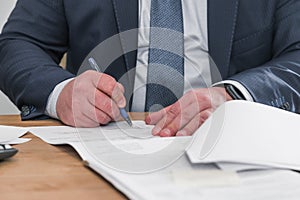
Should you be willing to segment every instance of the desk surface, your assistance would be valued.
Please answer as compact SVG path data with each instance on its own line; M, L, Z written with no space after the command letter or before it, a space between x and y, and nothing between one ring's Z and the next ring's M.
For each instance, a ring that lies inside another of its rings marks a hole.
M1 199L28 199L32 200L37 199L81 199L88 198L88 200L99 199L127 199L124 195L119 192L109 183L102 177L83 165L82 161L74 149L68 146L53 146L46 143L29 133L24 136L33 139L29 142L14 146L20 151L12 158L0 163L0 195ZM59 121L54 120L32 121L21 121L19 116L14 115L0 116L0 125L27 126L50 126L61 125ZM131 113L132 119L143 119L145 115L142 113Z

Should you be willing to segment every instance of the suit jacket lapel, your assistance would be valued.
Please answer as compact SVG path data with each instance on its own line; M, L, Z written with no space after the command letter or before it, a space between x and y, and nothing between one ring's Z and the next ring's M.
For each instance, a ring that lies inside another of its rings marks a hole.
M232 45L236 22L238 9L238 0L228 0L224 1L216 0L208 0L208 31L209 49L210 55L217 66L222 77L225 78L228 74L229 65ZM213 73L212 77L214 82L219 80Z
M135 72L136 59L137 55L138 35L138 0L112 0L113 5L118 29L120 39L124 54L124 58L127 72L126 75L121 78L123 80L118 80L125 86L125 96L128 101L127 104L127 110L131 110L130 109L132 102L132 96L134 88Z
M228 75L228 71L231 53L231 51L236 22L238 9L238 4L239 0L228 0L224 1L216 0L208 0L208 33L209 51L210 55L217 66L222 77L224 78ZM118 30L120 33L129 30L138 28L138 0L112 0L115 12L116 21L117 21ZM124 52L128 52L128 49L132 49L130 45L135 45L137 50L137 45L138 33L136 30L131 38L129 42L127 37L120 38ZM136 50L132 53L124 55L125 63L128 71L134 67L136 63ZM129 87L127 91L130 93L133 91L133 84L135 73L128 73L128 80ZM214 71L212 75L213 82L220 81L218 77L214 76Z
M114 6L115 16L117 23L119 33L122 33L129 30L138 28L138 0L112 0L113 6ZM123 49L123 52L128 52L129 48L133 49L132 48L132 46L136 47L135 50L137 49L137 40L138 38L137 31L129 32L137 34L129 38L124 35L125 36L120 35L120 37ZM127 70L131 70L129 69L135 66L136 58L134 55L125 55L125 59Z

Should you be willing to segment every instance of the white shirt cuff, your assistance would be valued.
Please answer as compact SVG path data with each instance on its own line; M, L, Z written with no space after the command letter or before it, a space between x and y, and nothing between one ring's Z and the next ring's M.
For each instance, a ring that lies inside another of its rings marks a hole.
M68 83L75 78L70 78L56 85L54 89L51 93L48 98L48 100L46 108L45 114L53 118L59 119L57 115L56 108L57 101L60 94L63 89L67 83Z
M247 89L240 83L236 81L230 80L223 80L225 81L221 81L216 83L212 85L213 87L218 85L225 84L230 84L237 88L243 95L247 101L251 101L252 102L254 101L253 98Z

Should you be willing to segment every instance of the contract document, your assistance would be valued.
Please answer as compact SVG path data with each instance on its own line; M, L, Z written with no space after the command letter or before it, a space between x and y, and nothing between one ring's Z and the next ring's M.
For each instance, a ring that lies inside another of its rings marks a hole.
M59 127L32 127L29 131L51 144L68 144L73 146L87 165L105 178L130 199L250 199L299 199L300 193L300 176L298 172L282 169L271 169L275 161L276 165L283 163L293 167L298 166L297 162L289 163L286 159L281 163L273 158L269 159L258 154L262 149L257 147L258 151L253 147L259 146L250 142L253 151L249 151L250 155L241 155L236 148L231 153L236 157L227 157L233 148L224 146L222 137L231 137L227 140L231 141L232 137L227 122L233 123L227 118L235 116L226 110L239 109L240 114L253 116L252 112L256 112L255 105L244 105L241 101L221 106L193 137L178 137L168 138L152 137L151 132L152 127L146 125L141 121L134 121L134 126L130 127L124 122L112 123L104 127L82 129L63 126ZM258 128L261 123L255 119L266 121L269 128L271 119L245 117L246 120L252 119L251 124L256 124ZM219 150L215 153L215 149L209 147L216 147L220 144L225 153L223 158ZM241 122L239 133L244 134L242 127L250 128ZM257 114L263 116L267 109L263 106L262 111ZM256 137L262 132L252 132L252 137ZM214 119L220 122L211 127L205 124L215 124ZM258 141L269 139L262 135ZM258 159L248 160L256 154ZM288 114L282 117L296 118ZM277 134L276 130L271 129L270 133ZM277 117L275 109L271 115ZM212 136L208 136L205 132L211 132ZM225 130L229 132L217 134ZM238 172L240 168L245 171ZM234 145L237 140L234 142L229 145ZM248 153L242 149L242 153ZM282 155L286 155L286 149ZM227 170L220 170L218 164L221 168ZM202 132L205 137L201 137Z
M142 121L133 121L134 125L130 127L124 122L112 123L106 126L95 128L74 128L62 126L60 127L34 127L30 128L31 132L42 139L51 144L60 144L64 143L73 146L78 146L78 143L85 150L77 152L81 155L82 159L87 161L94 160L118 171L122 171L132 173L142 173L154 171L166 167L174 162L183 155L193 138L189 137L165 138L155 137L151 135L152 126L148 126Z

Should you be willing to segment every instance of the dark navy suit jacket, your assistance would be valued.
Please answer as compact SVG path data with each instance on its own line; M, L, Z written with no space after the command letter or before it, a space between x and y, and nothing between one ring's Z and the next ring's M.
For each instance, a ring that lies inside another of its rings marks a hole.
M120 32L136 28L138 24L138 0L19 0L0 37L0 87L21 110L23 119L30 119L43 117L48 97L55 86L60 82L71 77L74 77L87 54L97 45L108 38ZM220 71L222 78L236 80L246 87L256 102L283 108L300 114L300 1L296 0L208 0L208 27L209 53ZM112 62L106 71L118 80L127 71L134 68L136 61L136 51L132 51ZM124 41L120 39L114 48L125 51L126 44L137 45L137 34L132 41ZM67 71L60 68L58 64L66 51L68 54ZM134 79L134 74L127 79L131 83Z

